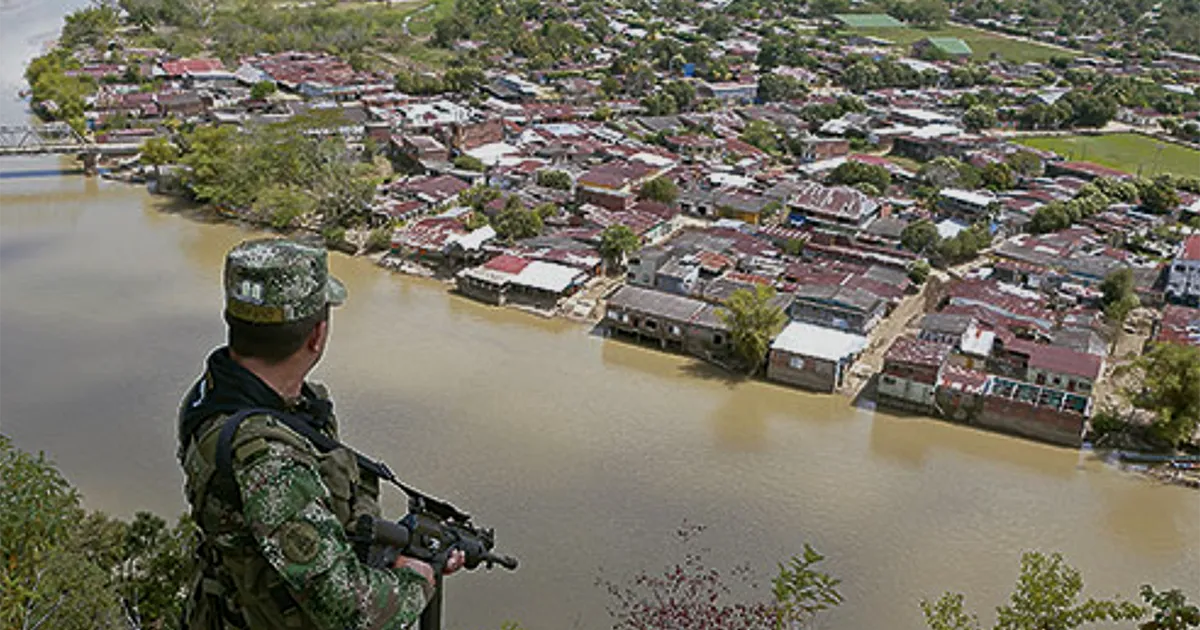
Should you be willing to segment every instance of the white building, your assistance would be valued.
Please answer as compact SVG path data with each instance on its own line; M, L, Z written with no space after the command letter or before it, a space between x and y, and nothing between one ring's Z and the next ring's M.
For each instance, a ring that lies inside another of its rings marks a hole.
M1169 269L1166 295L1169 300L1191 304L1200 304L1200 234L1195 234L1188 237Z

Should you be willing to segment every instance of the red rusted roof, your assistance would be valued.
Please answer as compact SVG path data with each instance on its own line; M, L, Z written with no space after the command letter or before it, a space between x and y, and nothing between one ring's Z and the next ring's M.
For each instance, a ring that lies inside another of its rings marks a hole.
M530 261L523 258L506 254L502 254L486 262L483 266L488 269L505 273L514 274L520 273L523 269L529 265Z
M1200 234L1195 234L1188 237L1184 244L1183 248L1179 259L1193 261L1200 261Z
M885 355L885 362L892 363L904 363L912 365L931 366L940 366L948 356L951 349L949 345L933 341L919 339L911 337L899 337L893 343Z

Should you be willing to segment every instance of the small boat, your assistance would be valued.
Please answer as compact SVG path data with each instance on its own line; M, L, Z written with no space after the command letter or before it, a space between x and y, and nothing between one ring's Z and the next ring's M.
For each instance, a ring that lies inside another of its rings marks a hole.
M1166 463L1174 465L1184 465L1195 466L1200 465L1200 455L1174 455L1143 453L1131 451L1120 451L1116 454L1124 462L1147 463Z

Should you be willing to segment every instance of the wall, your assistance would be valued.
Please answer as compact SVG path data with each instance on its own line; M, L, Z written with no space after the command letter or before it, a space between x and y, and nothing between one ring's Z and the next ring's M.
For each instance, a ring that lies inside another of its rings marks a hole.
M1077 376L1061 374L1030 367L1027 371L1026 381L1032 383L1065 391L1075 393L1091 394L1093 385L1091 380Z
M878 379L876 392L881 398L880 402L887 403L889 398L924 407L932 407L935 400L935 388L934 384L923 383L881 372Z
M981 426L1057 444L1078 448L1082 443L1082 434L1086 420L1084 416L1079 414L1056 410L1050 407L1036 406L1010 399L989 396L984 398L983 407L975 423Z
M779 350L772 350L769 356L767 370L767 379L823 392L833 392L836 387L840 370L838 363L811 357L806 357ZM793 364L793 359L803 363L799 368Z

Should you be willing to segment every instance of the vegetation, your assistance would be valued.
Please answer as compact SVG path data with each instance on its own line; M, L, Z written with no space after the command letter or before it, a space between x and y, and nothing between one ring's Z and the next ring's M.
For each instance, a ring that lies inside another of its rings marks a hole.
M196 200L239 211L256 210L247 216L284 228L300 221L325 229L358 227L365 222L374 192L374 169L352 156L341 136L324 130L336 128L338 121L323 113L298 116L286 122L252 128L249 133L239 133L231 127L203 126L183 135L181 164L186 167L182 180Z
M1093 622L1135 620L1144 616L1145 610L1136 604L1118 599L1090 599L1079 601L1084 586L1081 574L1065 562L1059 553L1048 554L1029 552L1022 555L1020 573L1008 604L998 607L994 630L1071 630ZM930 630L978 630L982 628L976 616L964 608L963 594L947 592L933 602L922 600L921 607Z
M1039 149L1053 151L1069 159L1088 161L1129 173L1150 176L1165 173L1172 173L1179 176L1200 177L1200 151L1174 144L1162 142L1136 134L1107 134L1099 136L1074 136L1030 137L1019 139L1021 144Z
M837 607L844 600L839 590L840 580L817 568L825 558L806 543L803 553L778 564L778 572L771 581L770 597L743 601L735 597L731 584L720 571L706 564L703 551L687 551L682 562L668 568L661 574L639 573L626 584L601 578L596 582L609 593L611 603L609 610L616 630L698 630L716 628L735 630L797 629L810 627L819 614ZM687 546L704 531L703 527L684 524L675 534ZM748 576L749 567L734 570L749 589L755 587Z
M978 104L970 107L963 115L963 123L969 131L978 131L995 127L998 123L998 118L995 109L983 104Z
M787 322L787 317L780 307L771 303L777 292L771 287L757 284L754 289L740 289L733 292L722 309L718 310L718 316L730 328L733 350L751 375L756 374L765 361L771 342Z
M140 148L141 162L155 167L156 176L160 174L161 165L172 164L178 160L180 155L178 150L166 137L154 137L145 141Z
M629 227L619 224L606 227L601 234L601 239L598 249L605 261L617 264L623 264L626 256L630 253L637 250L640 245L640 239Z
M544 170L537 173L536 182L541 186L562 190L570 190L573 185L573 181L571 177L567 172L558 170Z
M663 177L659 177L644 183L638 191L639 198L654 201L665 204L671 204L675 202L679 194L678 186L670 179Z
M904 248L919 254L927 252L932 247L937 244L940 238L937 228L930 220L922 219L908 224L901 232L901 243Z
M454 158L453 165L459 169L477 172L482 172L486 170L485 164L479 159L469 155L463 154Z
M873 164L866 164L855 161L846 161L834 169L828 177L828 182L832 184L854 186L865 183L871 185L879 194L887 191L891 184L891 174L885 167Z
M543 228L543 220L537 212L523 207L517 196L511 196L506 201L505 208L498 213L492 221L492 225L500 239L510 242L538 236Z
M1151 436L1162 444L1173 447L1189 442L1195 434L1200 421L1200 348L1170 343L1157 343L1147 352L1136 359L1132 366L1139 385L1124 392L1125 397L1136 407L1149 411L1155 416L1151 428Z
M81 630L90 629L132 630L177 628L195 548L195 527L185 518L170 528L161 518L139 511L130 523L82 509L80 496L44 455L34 456L15 447L8 438L0 435L0 560L0 625L7 628Z
M1134 280L1132 272L1129 268L1122 267L1108 274L1100 287L1102 294L1101 302L1106 317L1118 327L1123 325L1129 313L1140 304L1134 290Z

